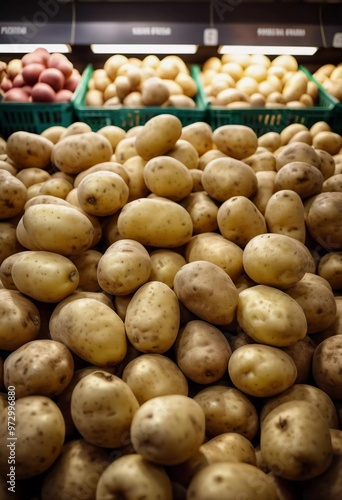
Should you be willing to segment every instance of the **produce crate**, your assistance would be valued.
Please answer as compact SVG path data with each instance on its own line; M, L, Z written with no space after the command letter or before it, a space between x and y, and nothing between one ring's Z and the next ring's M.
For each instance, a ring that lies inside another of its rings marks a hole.
M88 65L83 73L81 83L81 90L74 102L75 111L77 120L87 123L94 132L105 126L114 125L127 130L135 126L143 125L154 116L167 113L177 116L181 121L183 126L200 121L206 121L207 111L206 102L202 88L199 84L198 77L200 70L199 66L195 65L191 66L191 75L196 82L199 89L197 95L195 96L196 108L181 108L171 107L149 106L141 108L113 108L104 106L94 107L85 105L85 99L89 81L93 71L92 65Z
M0 135L6 139L12 133L20 130L39 134L51 126L62 126L67 127L75 121L75 114L73 102L80 90L80 86L78 86L74 93L71 101L67 103L26 103L0 102Z
M208 105L209 122L214 129L226 124L239 124L249 126L255 131L258 136L271 131L275 132L279 132L292 123L299 123L303 124L309 128L318 121L325 121L330 124L333 128L336 127L336 104L333 98L323 89L319 83L315 81L317 84L319 91L317 106L300 109L290 108L251 108L229 109L216 108ZM310 72L305 67L301 66L298 68L305 73L309 79L314 80Z

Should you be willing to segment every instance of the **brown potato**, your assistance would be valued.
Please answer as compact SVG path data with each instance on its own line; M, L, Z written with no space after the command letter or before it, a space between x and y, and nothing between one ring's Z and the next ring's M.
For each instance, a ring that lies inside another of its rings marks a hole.
M342 349L342 336L336 335L323 340L320 344L318 344L314 352L312 363L312 373L317 386L333 399L339 400L342 399L342 371L341 367L342 363L341 353Z

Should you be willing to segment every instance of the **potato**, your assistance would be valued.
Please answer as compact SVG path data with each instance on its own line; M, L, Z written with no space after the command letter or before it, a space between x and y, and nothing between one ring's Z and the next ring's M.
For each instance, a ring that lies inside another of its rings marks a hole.
M189 213L179 204L171 200L161 197L152 198L136 199L126 204L121 211L118 218L118 230L121 237L131 239L135 239L144 245L155 247L174 248L185 244L191 239L193 227L192 221Z
M176 273L186 262L185 258L179 253L177 251L165 249L155 249L150 254L150 261L151 269L149 277L149 281L159 281L164 283L173 289L174 277ZM1 277L1 265L0 267L0 279Z
M84 296L73 298L73 300L64 303L60 302L59 307L54 310L49 321L49 327L51 338L64 344L75 354L89 363L93 364L100 367L106 367L115 366L123 360L127 351L127 341L125 333L124 323L118 315L108 304L101 302L94 297Z
M215 498L217 500L235 500L239 498L244 498L252 500L275 500L279 498L275 487L268 475L254 465L246 463L223 462L210 464L202 469L195 475L190 484L187 492L188 498L195 498L198 500L207 500Z
M303 199L313 196L321 192L324 179L323 174L317 168L313 167L308 163L300 161L293 161L295 162L290 162L283 166L277 173L274 182L275 190L277 191L285 189L293 190Z
M125 295L134 292L149 279L151 268L151 261L149 253L142 244L134 240L126 239L122 239L108 246L100 259L98 264L97 275L98 282L102 290L113 295Z
M51 155L51 159L56 168L66 173L73 174L77 174L98 163L109 161L113 152L112 146L108 139L104 136L95 132L85 132L78 134L74 134L66 137L53 146Z
M328 250L337 251L342 248L342 227L340 223L340 216L342 209L342 193L338 192L331 192L329 193L320 193L315 196L309 206L306 221L308 230L311 236L324 248Z
M247 395L234 387L230 387L219 383L202 389L194 396L194 400L200 404L204 411L206 418L206 433L209 438L221 435L222 433L233 432L240 434L250 441L252 441L256 435L259 427L259 419L257 411L255 407Z
M1 318L0 345L0 350L13 351L23 345L33 340L37 337L41 323L39 311L35 303L17 290L8 290L4 288L0 288L0 314Z
M240 160L228 157L212 159L204 168L202 176L202 183L204 188L211 197L218 201L222 202L234 196L244 196L248 198L255 194L257 187L257 180L256 175L252 168Z
M201 191L205 191L204 190L202 182L202 170L198 169L191 169L190 172L191 175L193 180L193 187L192 191L193 193Z
M51 174L47 171L40 168L34 167L30 167L20 170L16 175L17 179L18 179L28 188L33 185L38 183L43 182L51 178Z
M55 177L56 178L51 178L43 182L41 186L39 191L41 194L45 194L58 197L65 199L70 191L73 189L73 184L66 179Z
M220 325L229 324L233 319L236 311L238 299L238 292L230 276L221 268L214 263L203 260L190 262L180 268L176 274L174 280L174 290L179 300L193 313L197 315L199 319L210 322L216 325Z
M336 317L337 308L335 298L333 292L328 289L325 285L317 283L310 283L300 280L298 283L286 290L286 293L296 300L303 310L307 321L307 333L310 334L317 333L331 326Z
M297 376L295 382L297 384L303 383L307 383L311 378L311 373L312 359L316 344L310 336L307 335L302 339L289 346L281 347L281 349L289 355L293 360L297 368Z
M16 388L16 398L32 395L40 395L47 396L52 398L62 392L71 380L74 369L74 362L70 351L61 343L48 339L37 339L29 342L18 348L7 357L4 364L4 380L6 387L13 386Z
M265 215L266 206L270 198L275 192L274 182L276 174L276 171L259 171L255 173L257 180L257 189L254 195L251 196L250 199L261 213Z
M243 272L243 266L242 261L243 251L239 246L223 237L222 235L210 232L206 232L199 235L195 235L185 247L185 257L188 263L200 260L207 261L217 265L225 271L235 283Z
M323 182L322 188L322 192L334 192L334 191L338 192L342 192L342 174L337 174L331 176Z
M188 379L200 384L209 384L217 381L225 375L231 353L230 347L225 337L221 331L209 323L201 320L194 320L189 322L180 330L176 340L175 348L176 360L177 364Z
M296 101L306 92L308 80L307 76L302 72L298 71L289 77L285 83L282 92L284 97L287 103L292 101Z
M135 147L135 137L126 135L126 137L119 142L116 147L115 152L115 158L118 163L123 164L129 159L129 158L134 157L137 155L137 151Z
M76 290L79 282L79 275L76 266L66 257L57 253L37 250L38 251L24 252L13 263L11 272L13 281L18 290L32 298L44 302L57 302L63 299Z
M337 133L330 131L321 131L314 135L313 140L313 146L314 148L323 150L327 152L331 155L338 154L342 146L342 137Z
M342 285L341 274L342 256L342 252L329 252L321 257L318 263L317 274L324 279L329 283L332 290L337 291L341 289Z
M266 221L268 231L272 233L283 234L291 237L299 241L304 244L306 240L306 228L303 203L299 194L295 191L291 189L281 189L274 193L269 199L265 208L265 223Z
M42 203L27 207L23 216L23 224L25 229L35 245L42 250L59 253L63 255L74 255L91 247L94 236L94 228L92 223L87 216L71 206L66 206L50 203L46 204Z
M276 155L276 169L279 170L289 163L296 162L303 162L308 164L319 169L321 164L320 158L313 147L305 143L301 142L292 142L294 143L286 144Z
M223 125L214 130L212 137L213 142L219 150L231 157L236 159L241 160L250 156L256 152L258 144L258 139L253 129L244 125Z
M200 156L198 162L198 167L200 170L204 170L205 166L212 160L218 158L225 158L228 156L227 155L217 149L214 148L207 151Z
M183 95L173 94L168 98L167 103L167 107L185 108L185 109L190 108L196 108L196 103L191 97Z
M139 155L137 155L127 159L123 164L123 166L128 175L129 194L128 203L139 198L143 198L147 197L150 192L145 183L143 174L146 161L142 159Z
M129 182L129 176L127 172L121 163L112 161L107 162L102 162L98 164L94 165L86 170L78 174L75 178L73 184L74 187L78 187L80 183L88 174L100 171L106 171L113 172L121 176L128 186Z
M260 414L261 425L268 414L282 403L293 401L306 401L311 403L319 411L326 421L330 429L338 429L338 424L337 411L331 398L322 390L315 386L307 384L296 384L279 394L267 400L265 404L262 407Z
M167 156L169 156L178 160L182 163L190 170L197 168L198 166L199 155L195 147L189 142L180 138L176 143L174 147L167 152Z
M97 89L93 88L94 89L88 89L86 93L85 100L85 105L90 107L92 106L96 107L104 105L104 101L103 92Z
M162 354L172 347L176 339L180 322L180 311L177 297L173 290L164 283L156 281L149 281L140 287L134 294L127 307L125 323L126 334L130 342L138 351L146 353L157 353Z
M53 125L43 130L40 135L45 138L50 140L53 144L56 144L60 139L64 133L66 129L66 127L65 126L57 125Z
M342 399L342 378L341 361L342 339L341 335L335 335L327 338L317 345L313 355L312 366L312 372L316 385L334 400L338 400Z
M218 226L221 233L226 239L233 242L242 247L245 247L248 242L254 237L267 232L266 222L264 217L251 200L244 196L234 196L223 202L218 209L217 218Z
M297 283L304 275L308 270L311 260L311 256L304 244L287 235L272 233L269 233L256 236L249 241L244 249L243 258L243 263L246 273L257 283L285 289ZM268 267L271 259L273 267Z
M175 158L166 156L159 156L151 159L147 162L144 168L143 174L146 185L150 191L158 196L165 197L173 201L179 201L189 195L192 191L193 183L191 175L189 170L182 162Z
M169 100L170 94L170 90L167 84L158 76L153 76L143 81L141 86L142 102L144 106L161 106Z
M332 459L332 446L328 423L317 408L311 402L295 400L283 403L271 411L264 420L261 427L261 436L260 443L262 455L266 462L269 469L284 479L299 481L304 481L318 476L328 469Z
M264 147L268 150L273 153L275 151L280 147L281 143L280 133L274 132L273 131L265 133L258 137L258 146Z
M9 158L17 164L20 169L31 167L44 168L50 165L52 151L54 147L53 142L46 138L38 134L22 131L14 132L8 137L6 151Z
M104 254L94 249L89 249L74 256L70 256L70 260L73 262L77 269L79 274L79 283L77 289L83 291L95 292L99 292L102 290L98 282L97 275L97 271L100 259Z
M186 377L176 363L167 357L161 354L154 353L152 354L142 354L128 362L123 371L122 376L122 380L128 384L141 406L146 401L159 396L170 394L177 394L188 395L188 383Z
M3 169L0 169L0 212L2 220L11 218L22 213L27 199L27 188L22 182L9 172Z
M23 248L20 244L17 238L16 233L16 226L10 222L0 222L0 279L2 278L1 273L2 275L1 266L2 264L7 258L16 253L23 250Z
M182 200L182 205L190 214L193 224L193 234L215 231L218 229L217 217L218 207L216 203L212 199L207 192L202 189L200 191L192 192Z
M65 436L65 426L62 414L53 400L45 396L33 395L18 399L15 404L15 435L17 440L8 441L8 421L7 408L3 409L0 415L0 444L2 452L0 455L0 463L3 470L9 470L8 459L15 459L15 476L17 480L25 479L34 477L46 471L55 461L61 453Z
M171 482L164 468L163 467L148 460L139 454L132 453L120 457L110 464L102 474L98 483L96 491L96 499L103 500L110 497L114 498L120 495L129 495L133 498L147 498L151 500L172 500L173 496L173 492Z
M105 448L119 448L127 444L127 439L133 416L140 406L129 386L122 380L118 377L103 370L97 370L85 376L78 382L73 391L71 401L71 414L76 427L80 434L88 443Z
M260 147L258 147L257 151L251 156L244 159L244 163L248 164L255 172L262 171L276 171L276 159L273 153L267 150L260 150Z
M212 128L208 123L199 121L182 127L181 139L187 141L193 145L197 152L199 156L201 156L208 151L211 150L213 145L212 140Z
M107 138L111 144L113 151L115 151L116 147L120 141L126 137L126 131L120 127L113 125L107 125L97 130L97 133Z
M61 454L42 480L41 491L41 496L42 500L60 500L68 498L73 498L77 500L81 498L88 500L95 497L97 484L103 472L110 463L109 455L103 448L97 447L88 443L82 439L74 439L64 444Z
M187 396L176 394L154 397L141 405L135 413L133 417L130 431L132 444L136 452L152 462L163 465L173 465L183 462L196 452L203 443L205 435L205 415L200 405L193 399Z
M136 137L135 144L137 152L143 159L147 161L157 156L163 155L169 151L176 143L181 136L182 130L182 124L178 117L168 114L160 114L149 119L145 124L142 130L139 131Z
M328 469L322 474L305 482L301 488L303 500L319 500L325 497L334 500L338 500L341 495L341 483L342 459L341 455L334 455L331 463Z
M254 285L240 292L238 300L237 315L237 319L239 324L244 331L257 342L259 342L278 347L282 347L291 345L304 338L307 332L307 322L305 313L299 303L289 295L283 291L271 286L263 285Z
M245 394L256 397L269 397L280 393L290 387L295 381L297 374L297 368L291 357L279 348L268 345L260 344L247 344L236 349L232 354L229 360L228 367L229 376L234 385Z

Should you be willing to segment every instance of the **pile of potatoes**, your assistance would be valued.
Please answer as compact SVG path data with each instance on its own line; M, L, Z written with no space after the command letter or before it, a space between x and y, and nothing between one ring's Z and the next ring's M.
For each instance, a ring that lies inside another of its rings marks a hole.
M2 94L3 102L38 102L47 103L52 102L61 103L70 101L77 86L81 78L80 72L64 54L58 53L51 53L43 47L39 47L33 51L26 54L20 59L16 58L11 60L6 64L4 62L3 76L0 80L0 93Z
M267 55L231 54L224 54L220 58L215 56L211 57L203 63L200 79L209 103L214 107L233 108L256 108L260 107L275 108L303 108L316 106L318 101L318 87L313 81L308 79L305 73L298 69L298 63L295 57L290 55L280 55L271 60Z
M197 92L197 85L187 65L179 56L171 55L166 56L161 59L155 55L149 55L142 59L129 57L120 54L116 54L109 57L104 64L103 68L95 69L91 76L85 98L85 104L89 106L103 106L137 108L148 106L155 106L189 108L196 107L195 97Z
M39 135L19 130L0 142L0 494L2 500L106 500L111 499L250 500L338 500L342 496L342 138L324 121L309 128L297 123L259 137L245 125L224 125L214 130L204 121L183 126L178 118L165 112L128 131L109 125L95 132L82 121L66 127L50 127Z
M313 74L314 78L323 86L323 88L337 99L342 103L342 63L336 64L326 64L318 68Z

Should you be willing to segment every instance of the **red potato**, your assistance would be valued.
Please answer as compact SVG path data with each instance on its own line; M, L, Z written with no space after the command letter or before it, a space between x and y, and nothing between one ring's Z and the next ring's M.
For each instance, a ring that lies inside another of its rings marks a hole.
M75 91L79 82L80 82L81 76L78 72L73 72L73 74L65 81L64 88L73 92Z
M73 69L73 65L64 54L56 53L54 53L50 55L47 66L50 68L56 68L60 70L64 75L67 80L72 74Z
M9 78L5 77L1 82L0 88L5 92L6 92L12 88L13 84L11 80Z
M23 77L22 73L18 73L14 78L12 82L14 88L15 87L23 87L25 85L25 81Z
M47 62L50 55L48 51L46 49L42 48L37 48L32 52L25 54L21 59L22 65L23 67L33 63L37 63L42 64L45 66L47 65Z
M65 89L61 89L63 90L58 91L55 96L55 102L69 102L71 99L73 95L73 93L71 90Z
M65 79L64 75L59 69L55 68L46 68L40 73L38 81L44 83L45 83L51 86L55 92L58 92L63 89L65 81Z
M38 82L39 77L41 73L45 68L46 67L42 64L38 63L32 63L23 67L22 71L22 75L26 84L31 85L33 85Z
M30 95L22 88L17 87L13 87L13 88L7 91L4 96L4 101L7 102L29 102Z
M24 85L24 86L20 88L25 91L30 97L32 93L32 86L28 85Z
M32 95L32 102L54 102L56 93L55 92L50 85L46 84L47 83L38 82L34 86L33 85L31 97Z

